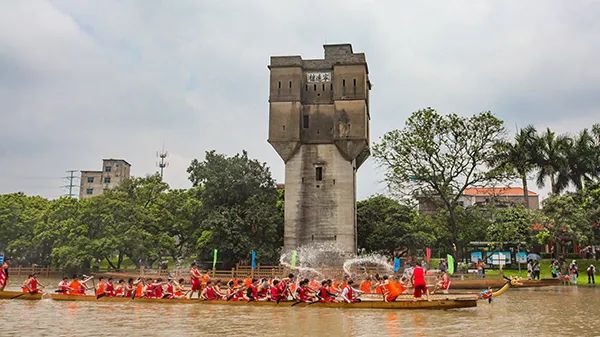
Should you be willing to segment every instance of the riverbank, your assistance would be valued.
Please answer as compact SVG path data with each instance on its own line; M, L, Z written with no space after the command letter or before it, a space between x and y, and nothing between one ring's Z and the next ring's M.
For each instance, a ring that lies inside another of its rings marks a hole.
M577 286L597 286L600 282L600 272L597 270L600 266L600 261L583 259L581 260L576 260L579 271L579 276L577 279ZM522 264L520 273L518 269L504 269L503 272L504 276L511 277L519 277L527 280L527 268L526 264ZM540 261L540 278L552 278L550 265L551 265L552 260L548 259L544 259ZM586 271L590 264L593 264L596 268L596 284L588 284L588 279ZM486 277L500 277L500 271L497 269L488 269L486 272ZM572 261L568 261L569 264Z

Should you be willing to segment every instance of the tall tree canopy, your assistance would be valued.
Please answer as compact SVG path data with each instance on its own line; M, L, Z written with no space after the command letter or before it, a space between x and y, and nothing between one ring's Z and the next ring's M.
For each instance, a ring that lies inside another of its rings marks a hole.
M504 132L503 122L489 112L485 112L464 118L456 114L442 115L430 108L414 112L407 121L404 129L391 131L385 134L379 143L374 146L374 155L387 170L385 177L392 191L422 197L430 197L441 204L448 211L448 223L452 242L456 242L457 224L456 210L459 205L459 199L467 186L486 183L496 178L498 173L485 165L497 154L497 142L501 140Z
M228 267L248 257L251 250L256 250L258 257L266 263L276 263L280 254L283 241L283 215L278 204L278 196L275 183L266 164L249 158L246 152L228 157L210 150L203 161L193 160L188 170L192 184L198 188L201 200L203 200L202 213L203 222L196 243L200 256L209 256L213 249L218 249L224 266Z

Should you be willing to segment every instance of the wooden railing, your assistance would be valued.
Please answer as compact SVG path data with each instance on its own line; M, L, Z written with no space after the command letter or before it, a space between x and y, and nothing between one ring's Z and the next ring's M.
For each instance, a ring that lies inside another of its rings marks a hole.
M253 277L258 279L263 278L285 277L289 273L298 273L298 271L282 266L258 265L253 271L251 266L243 265L237 265L229 270L208 270L209 275L214 278L225 279ZM171 277L188 279L189 268L173 269L154 269L141 267L137 269L124 269L120 272L110 269L101 269L89 273L96 274L104 274L114 276L131 277L166 278ZM25 276L35 273L43 277L59 277L64 275L64 272L50 267L34 266L29 267L17 266L10 268L10 276ZM335 278L340 278L343 274L342 268L320 268L319 271L328 277ZM385 270L369 269L365 271L372 275L377 273L381 274L385 274Z

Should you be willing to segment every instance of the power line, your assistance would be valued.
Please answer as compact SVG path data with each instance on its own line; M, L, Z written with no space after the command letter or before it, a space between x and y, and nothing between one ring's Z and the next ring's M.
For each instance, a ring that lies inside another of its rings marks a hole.
M68 184L63 186L63 187L68 189L68 193L65 194L65 196L69 197L73 197L77 196L73 193L73 189L74 187L78 187L80 186L75 184L76 179L79 179L79 177L75 176L74 173L79 171L77 170L67 170L66 173L70 175L67 176L62 178L67 179Z

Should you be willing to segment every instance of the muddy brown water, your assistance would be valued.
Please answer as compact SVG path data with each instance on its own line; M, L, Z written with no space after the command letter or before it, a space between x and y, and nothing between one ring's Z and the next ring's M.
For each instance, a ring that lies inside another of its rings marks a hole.
M482 301L477 308L459 309L443 311L429 311L334 309L303 307L246 307L191 304L115 303L59 302L50 300L34 301L0 300L0 336L221 336L483 336L600 336L600 288L558 286L533 289L512 289L491 304Z

